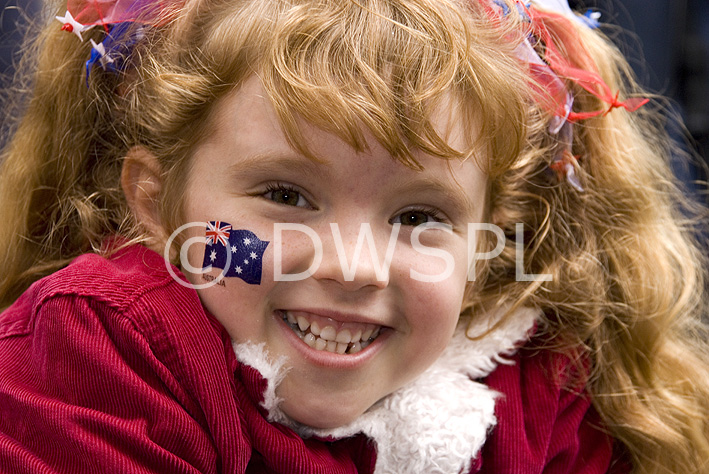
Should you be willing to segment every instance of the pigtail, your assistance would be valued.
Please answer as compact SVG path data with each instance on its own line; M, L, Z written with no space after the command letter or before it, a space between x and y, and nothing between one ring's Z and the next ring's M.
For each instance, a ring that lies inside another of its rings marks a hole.
M493 206L510 241L481 284L484 288L481 299L499 300L502 294L510 301L523 302L542 308L546 317L539 329L557 350L573 353L584 347L592 370L588 386L597 409L614 437L624 444L638 473L706 472L709 455L709 355L706 347L707 331L701 320L704 313L706 256L698 248L686 210L692 206L673 179L669 165L670 143L650 105L630 113L624 110L607 111L608 105L584 88L573 83L574 113L587 118L574 124L572 152L579 162L576 170L582 191L549 172L554 140L543 127L530 127L529 145L517 164L493 182ZM640 91L622 54L597 30L576 26L572 36L582 43L577 44L593 62L605 83L622 98L635 97ZM551 281L518 282L514 279L516 222L524 223L526 273L551 275ZM551 21L544 25L561 46L570 34ZM567 48L567 59L578 68L585 67Z
M116 142L110 134L111 108L104 96L113 87L98 78L81 75L91 47L86 32L82 43L73 35L61 30L59 22L53 21L40 33L25 54L24 68L36 64L36 71L25 71L32 92L27 102L22 105L23 115L3 153L0 187L0 260L4 269L0 278L0 307L7 307L35 280L60 268L81 253L98 247L106 228L114 227L123 220L126 213L116 185L120 169L115 150ZM105 192L98 193L93 180L106 181ZM98 30L88 35L98 38L104 33Z
M588 333L596 370L592 387L596 406L615 436L629 447L638 472L707 472L709 460L709 362L706 330L701 321L706 312L704 297L706 257L697 244L688 211L693 206L673 180L669 162L671 142L652 117L656 112L649 108L632 114L614 113L588 120L583 127L578 148L588 157L586 164L592 194L585 200L597 227L602 230L597 239L605 270L604 278L608 301L602 323ZM591 30L584 32L584 43L610 84L621 84L623 79L632 76L621 54Z

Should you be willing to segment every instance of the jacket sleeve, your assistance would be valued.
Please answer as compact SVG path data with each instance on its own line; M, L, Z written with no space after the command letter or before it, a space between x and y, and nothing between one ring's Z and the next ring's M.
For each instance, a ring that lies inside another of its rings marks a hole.
M594 474L628 472L627 468L621 468L613 458L614 441L606 432L579 377L569 377L574 371L569 360L563 356L545 351L524 350L515 356L513 365L502 365L487 377L485 383L502 394L496 405L497 424L482 451L480 473L511 474Z
M0 339L0 354L6 359L0 363L0 472L44 474L71 473L218 473L220 461L198 401L164 363L156 357L150 344L129 318L122 317L114 308L94 300L72 295L59 295L49 299L37 307L25 330Z

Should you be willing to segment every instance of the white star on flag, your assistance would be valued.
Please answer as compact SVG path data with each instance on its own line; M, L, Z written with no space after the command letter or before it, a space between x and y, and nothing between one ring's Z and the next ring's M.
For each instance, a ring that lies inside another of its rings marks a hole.
M212 262L215 261L216 257L216 251L213 250L210 255L210 259Z
M255 252L251 252L250 257L250 258L255 260L256 258L257 260L257 254Z
M251 240L249 238L245 238L243 241L246 246L247 244L247 246L251 244Z

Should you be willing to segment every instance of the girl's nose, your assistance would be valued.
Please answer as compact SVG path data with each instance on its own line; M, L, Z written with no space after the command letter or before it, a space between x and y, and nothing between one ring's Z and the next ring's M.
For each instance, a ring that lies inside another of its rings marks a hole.
M340 225L334 222L330 227L330 232L321 234L323 245L323 257L320 267L314 272L313 277L318 280L335 282L348 291L354 291L367 287L375 289L383 289L389 285L391 264L393 260L398 232L398 225L392 234L388 235L381 230L375 231L368 223Z

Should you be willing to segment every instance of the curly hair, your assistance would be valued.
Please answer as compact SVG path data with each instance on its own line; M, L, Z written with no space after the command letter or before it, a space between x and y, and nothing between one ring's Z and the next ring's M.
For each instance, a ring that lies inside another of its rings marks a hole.
M181 194L193 149L208 132L208 119L219 100L255 74L259 77L293 148L311 156L297 124L300 118L334 134L359 151L367 146L363 131L371 133L394 158L413 168L420 167L412 152L417 149L446 160L491 158L480 164L489 176L487 218L502 228L507 238L502 255L478 265L461 313L474 315L481 308L502 303L539 307L545 316L539 328L554 349L584 356L590 368L588 389L610 433L624 444L638 473L707 472L709 449L709 359L706 351L704 257L693 240L692 224L685 211L687 204L669 169L670 144L661 132L658 111L648 107L632 114L616 111L577 124L572 153L581 157L580 176L585 192L578 192L548 173L554 141L548 130L549 114L535 104L528 70L515 58L514 47L527 34L522 19L513 12L502 22L493 22L480 2L469 0L268 0L189 0L176 16L162 26L147 30L128 58L130 67L120 76L95 68L87 79L81 74L91 46L59 30L56 23L45 27L25 56L37 62L22 87L32 90L5 151L0 181L0 259L5 270L0 278L0 308L10 305L33 281L60 268L82 252L101 251L105 237L118 234L133 242L149 238L130 212L120 188L121 161L132 147L144 147L160 160L164 182L160 204L162 222L172 230L181 224ZM578 26L577 34L609 86L627 96L640 92L621 53L599 31ZM451 92L456 101L454 112L471 139L467 149L453 150L434 128L429 117ZM552 275L551 281L517 281L517 225L523 230L525 272ZM578 112L603 108L597 97L571 85ZM88 35L99 43L106 33L96 28ZM551 35L562 39L568 33L549 26ZM58 2L52 13L65 10L66 2Z

